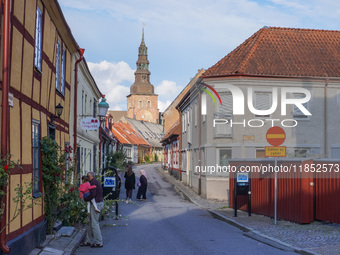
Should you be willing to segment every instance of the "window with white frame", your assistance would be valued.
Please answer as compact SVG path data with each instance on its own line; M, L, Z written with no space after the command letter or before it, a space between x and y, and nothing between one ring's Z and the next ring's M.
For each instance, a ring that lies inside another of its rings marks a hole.
M85 110L84 111L86 116L87 114L87 94L85 94L85 103L84 104Z
M60 91L64 96L65 92L65 80L66 64L66 51L64 47L62 51L61 62L61 86Z
M232 105L233 101L231 93L220 93L221 101L222 101L222 105L218 105L217 113L216 111L215 114L215 120L214 134L216 138L221 137L231 137L232 135L232 128L230 124L230 122L232 119Z
M82 92L82 108L81 112L82 110L82 115L84 115L84 105L85 93L83 89Z
M40 71L41 71L42 55L42 13L38 6L37 8L36 13L36 20L35 39L35 53L34 64L36 68Z
M229 166L229 160L232 159L232 152L231 148L218 148L217 151L219 166Z
M187 129L189 129L191 116L190 117L191 113L191 109L190 107L187 111Z
M199 118L198 113L198 106L197 101L194 106L194 114L195 122L194 120L195 126L196 127L198 123L198 116Z
M307 114L306 116L296 105L294 105L293 112L293 117L296 119L307 119L309 118ZM296 99L298 99L305 98L305 94L301 93L293 93L293 97ZM309 110L309 102L303 103L302 106Z
M182 113L182 133L186 132L184 131L185 129L185 120L184 113Z
M39 195L40 177L39 171L40 167L39 153L40 129L40 124L38 121L34 120L32 122L32 155L33 175L33 193L34 197Z
M57 40L56 51L56 89L61 92L60 89L60 64L61 44L59 40Z
M255 109L260 111L269 110L271 107L271 98L272 96L270 92L255 92L255 99L254 97L255 105ZM269 117L270 115L268 114L266 115L255 115L255 117Z

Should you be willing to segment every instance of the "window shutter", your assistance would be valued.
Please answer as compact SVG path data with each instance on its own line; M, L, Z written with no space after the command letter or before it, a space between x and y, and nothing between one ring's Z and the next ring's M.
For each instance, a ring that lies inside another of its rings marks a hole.
M222 103L222 105L219 104L218 113L218 114L225 115L232 115L232 111L233 107L232 108L233 101L231 93L222 93L218 94L220 95Z
M294 104L293 115L296 118L306 118L309 116L304 115L304 113L295 105ZM295 93L294 96L294 98L298 99L306 97L305 96L305 95L301 93ZM308 108L308 103L304 103L302 104L307 110Z
M268 93L256 93L255 102L255 108L258 110L268 110L270 107L270 94Z

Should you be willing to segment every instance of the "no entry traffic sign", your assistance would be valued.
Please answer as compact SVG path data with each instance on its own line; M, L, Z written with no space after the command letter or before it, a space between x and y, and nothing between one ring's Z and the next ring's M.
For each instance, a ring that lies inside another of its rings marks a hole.
M282 144L285 140L286 137L285 132L281 127L275 126L270 128L269 128L266 134L266 138L268 143L273 146L278 146Z

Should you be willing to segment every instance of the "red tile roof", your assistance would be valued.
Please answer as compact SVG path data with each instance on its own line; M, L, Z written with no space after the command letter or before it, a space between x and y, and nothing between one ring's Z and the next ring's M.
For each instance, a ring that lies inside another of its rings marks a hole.
M112 129L112 131L114 135L121 144L130 144L130 143L125 134L123 134L122 130L119 129L113 126Z
M272 76L297 77L340 77L340 31L305 29L299 29L272 27L264 27L254 34L238 47L205 72L201 77L220 77L234 75L249 75Z
M128 123L125 123L120 122L116 123L113 123L113 132L119 141L119 142L127 144L132 144L141 146L141 145L145 146L149 146L149 145L142 137L138 132L134 130L132 126Z
M181 127L179 119L178 121L177 119L176 123L173 124L170 128L168 132L167 132L162 140L162 142L166 142L167 139L169 139L173 137L179 136L181 132Z

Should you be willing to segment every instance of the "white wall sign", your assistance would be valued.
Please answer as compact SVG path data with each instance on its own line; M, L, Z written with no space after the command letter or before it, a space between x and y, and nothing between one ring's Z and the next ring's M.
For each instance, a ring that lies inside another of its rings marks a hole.
M96 130L98 129L100 125L100 121L98 119L89 117L87 118L82 119L80 124L82 129L89 130Z

